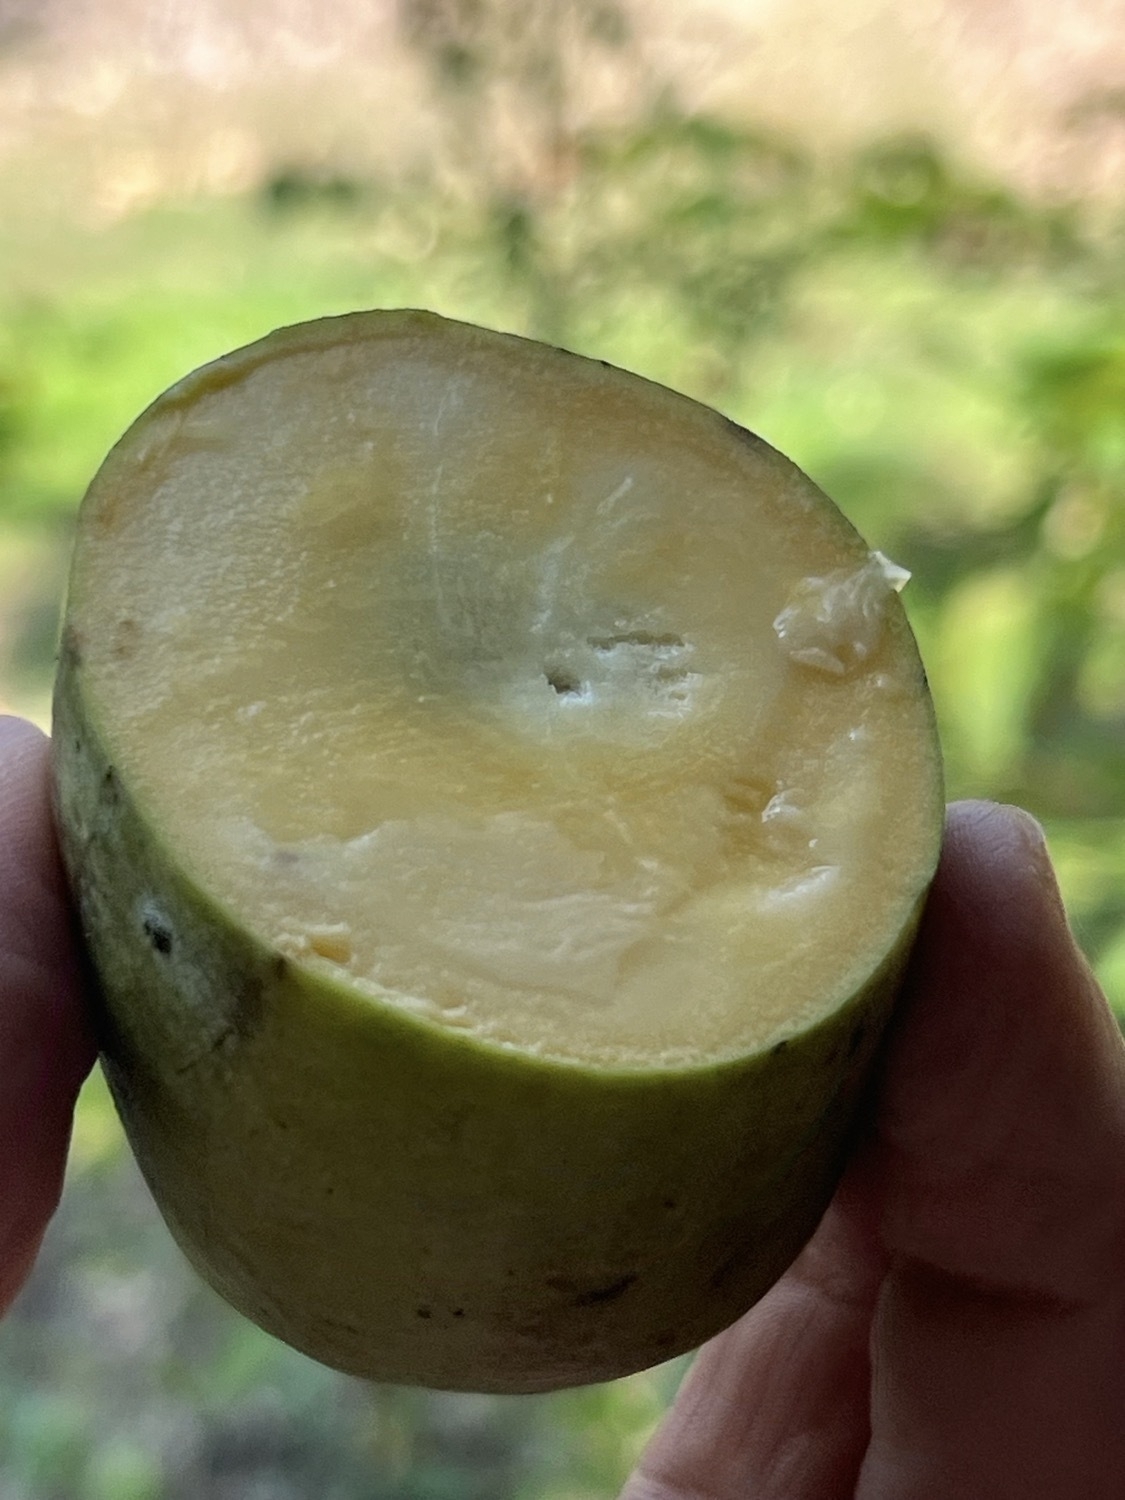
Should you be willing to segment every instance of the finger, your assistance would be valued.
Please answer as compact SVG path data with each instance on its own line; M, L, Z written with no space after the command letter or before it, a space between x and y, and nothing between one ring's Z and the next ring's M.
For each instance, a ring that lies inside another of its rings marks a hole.
M928 906L903 1010L890 1046L874 1144L861 1169L869 1195L881 1204L881 1233L892 1262L873 1325L872 1437L856 1491L857 1500L943 1500L949 1496L995 1500L1119 1500L1125 1492L1125 1055L1117 1026L1072 940L1037 828L1025 815L984 803L953 809L941 871Z
M704 1347L692 1366L674 1404L623 1492L622 1500L833 1500L851 1493L867 1445L870 1383L869 1330L885 1262L865 1223L861 1204L849 1202L847 1193L832 1206L809 1245L783 1279L734 1326Z
M60 1192L76 1094L93 1060L93 1045L83 1011L80 965L53 831L48 788L48 740L37 730L20 720L0 716L0 1312L8 1305L26 1276Z

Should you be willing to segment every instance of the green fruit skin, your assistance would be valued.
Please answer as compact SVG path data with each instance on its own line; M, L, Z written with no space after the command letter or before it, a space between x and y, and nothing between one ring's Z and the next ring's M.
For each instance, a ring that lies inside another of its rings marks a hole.
M732 1322L774 1283L813 1232L837 1181L854 1116L904 966L922 895L892 952L857 994L817 1027L765 1053L709 1067L659 1071L592 1069L529 1057L443 1030L308 973L240 930L163 848L111 756L84 694L81 641L65 632L55 707L56 799L64 856L98 980L101 1059L134 1152L173 1234L196 1269L236 1308L281 1339L334 1368L374 1380L491 1392L534 1392L622 1376L690 1350Z

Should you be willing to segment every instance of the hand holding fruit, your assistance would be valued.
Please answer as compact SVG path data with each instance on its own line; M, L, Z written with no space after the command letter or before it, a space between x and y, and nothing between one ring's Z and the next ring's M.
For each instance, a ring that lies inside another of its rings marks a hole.
M701 1353L674 1409L626 1491L628 1500L745 1500L950 1500L1117 1500L1125 1490L1122 1349L1125 1338L1125 1058L1116 1026L1069 934L1040 839L1029 819L1009 809L964 804L951 809L945 847L868 1126L821 1228L799 1261L755 1309ZM48 814L47 742L26 724L0 719L0 1299L6 1306L26 1275L60 1189L73 1098L92 1058L76 947Z

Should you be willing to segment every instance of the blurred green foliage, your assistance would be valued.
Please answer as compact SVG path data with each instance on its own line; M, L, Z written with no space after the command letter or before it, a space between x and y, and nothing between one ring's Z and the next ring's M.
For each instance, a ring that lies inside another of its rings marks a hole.
M566 60L583 49L631 55L629 29L612 3L568 6L571 48L554 47L561 8L536 0L518 28L495 31L499 8L453 0L404 3L403 26L430 65L446 120L460 144L440 165L362 182L333 167L283 163L246 198L166 203L100 227L10 221L0 247L0 696L44 715L71 520L83 486L116 436L152 396L191 367L279 324L361 306L412 305L548 338L633 368L720 406L787 452L836 497L871 542L914 572L907 596L938 702L951 794L1018 799L1046 822L1076 927L1121 1012L1125 996L1125 204L1037 204L965 170L937 141L906 135L847 152L684 111L659 87L625 125L580 133L568 126ZM297 1500L591 1500L613 1494L678 1379L679 1365L609 1387L544 1398L467 1398L365 1388L326 1373L241 1323L185 1272L124 1153L103 1086L95 1079L81 1102L69 1192L35 1277L8 1324L0 1365L0 1493L8 1500ZM504 144L513 113L526 132L522 155Z

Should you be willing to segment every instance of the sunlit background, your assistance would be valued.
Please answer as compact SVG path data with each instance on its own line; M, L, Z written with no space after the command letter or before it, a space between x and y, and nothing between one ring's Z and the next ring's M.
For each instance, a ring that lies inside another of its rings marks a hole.
M951 792L1017 799L1046 821L1077 930L1120 1011L1125 1011L1125 20L1118 0L710 0L0 0L0 702L46 723L59 605L75 505L108 446L152 396L189 368L287 321L359 307L408 304L547 338L633 368L716 404L788 452L840 501L871 542L914 572L907 594L938 700ZM68 1191L35 1277L0 1336L0 1497L15 1500L594 1500L613 1496L682 1373L679 1365L604 1387L547 1398L468 1398L368 1387L327 1373L228 1314L184 1267L139 1182L97 1079L81 1101Z

